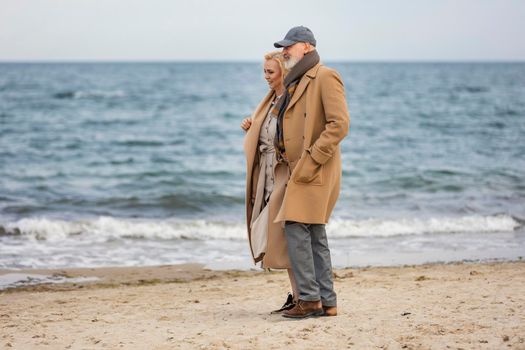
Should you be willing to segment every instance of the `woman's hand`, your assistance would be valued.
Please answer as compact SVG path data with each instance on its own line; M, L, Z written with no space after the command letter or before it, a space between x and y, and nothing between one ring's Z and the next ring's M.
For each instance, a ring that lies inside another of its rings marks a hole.
M250 117L243 119L240 125L240 126L244 131L248 131L248 130L251 126L252 121Z

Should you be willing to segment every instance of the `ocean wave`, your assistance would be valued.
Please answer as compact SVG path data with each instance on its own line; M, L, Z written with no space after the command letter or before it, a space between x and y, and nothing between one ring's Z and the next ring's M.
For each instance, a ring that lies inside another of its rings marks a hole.
M0 225L0 236L18 236L30 239L53 241L59 241L67 239L84 239L103 241L119 238L147 239L229 240L246 240L246 227L244 222L237 222L173 219L157 220L151 219L128 219L103 216L92 219L70 221L45 218L27 218ZM334 218L327 226L327 232L330 238L372 237L385 237L401 235L449 234L458 233L511 232L524 225L523 221L508 215L496 215L492 216L467 216L455 218L446 217L442 218L419 219L415 218L387 219L350 220Z
M482 93L490 91L488 87L484 86L475 86L463 85L459 85L455 87L455 90L459 92L476 93Z
M159 146L163 146L165 143L162 141L146 139L140 140L141 139L136 139L134 140L124 140L114 141L111 143L116 145L123 146L136 146L143 147L154 146L152 147Z
M53 97L59 99L71 99L94 98L107 98L122 97L126 94L121 90L113 90L109 91L99 90L88 90L86 91L64 91L53 94Z
M23 236L40 240L50 240L57 241L80 235L91 238L105 240L113 238L160 239L192 239L196 240L215 239L240 239L245 237L244 226L238 223L230 223L217 221L170 219L163 220L125 219L104 216L93 219L70 221L42 218L26 218L0 226L0 235L10 235Z
M401 235L447 234L448 233L473 233L496 232L511 232L525 224L520 220L508 215L494 215L490 216L466 216L454 218L449 217L431 218L427 219L409 218L393 219L389 220L383 219L351 220L334 220L328 225L327 229L332 231L332 237L336 238L377 236L382 237Z

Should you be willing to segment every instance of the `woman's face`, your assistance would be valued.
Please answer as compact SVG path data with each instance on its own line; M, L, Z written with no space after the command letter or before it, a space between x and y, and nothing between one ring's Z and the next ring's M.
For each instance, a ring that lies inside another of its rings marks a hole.
M264 65L264 74L265 78L269 85L270 89L274 90L283 84L281 70L279 64L273 59L268 59L270 60L265 60Z

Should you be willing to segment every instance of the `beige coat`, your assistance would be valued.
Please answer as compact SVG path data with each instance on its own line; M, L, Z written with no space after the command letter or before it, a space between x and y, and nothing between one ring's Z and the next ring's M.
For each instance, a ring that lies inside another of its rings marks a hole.
M286 189L282 205L274 222L289 220L305 223L315 223L322 224L327 223L339 195L342 172L339 142L348 134L350 120L345 97L344 88L341 78L335 70L328 68L319 63L304 74L297 87L284 115L283 128L285 149L291 172Z
M274 220L281 206L289 174L288 165L280 163L274 164L274 187L268 204L269 216L269 225L266 252L262 260L264 268L289 268L290 264L287 251L287 246L282 223L274 223ZM246 218L248 235L252 256L255 259L253 248L251 245L251 229L250 224L252 220L252 216L254 205L260 205L262 198L257 198L256 204L256 196L260 169L259 168L259 159L258 144L261 127L265 119L274 94L271 90L261 102L252 115L252 124L245 136L244 145L244 149L247 163L246 182Z

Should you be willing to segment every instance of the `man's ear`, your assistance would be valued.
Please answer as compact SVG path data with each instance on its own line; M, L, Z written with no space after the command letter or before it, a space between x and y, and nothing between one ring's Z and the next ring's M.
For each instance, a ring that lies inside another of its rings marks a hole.
M310 52L314 50L314 46L309 43L305 42L304 44L305 46L304 51L305 49L305 54Z

